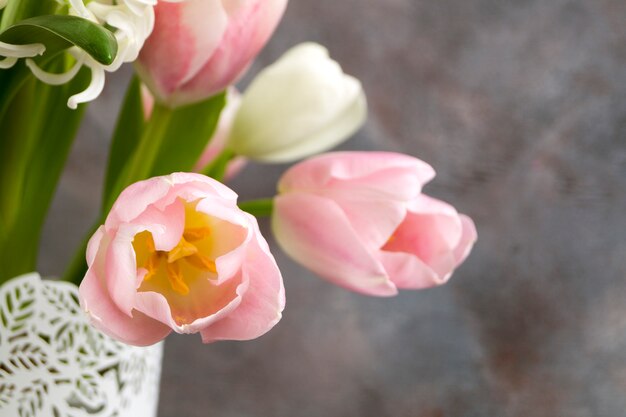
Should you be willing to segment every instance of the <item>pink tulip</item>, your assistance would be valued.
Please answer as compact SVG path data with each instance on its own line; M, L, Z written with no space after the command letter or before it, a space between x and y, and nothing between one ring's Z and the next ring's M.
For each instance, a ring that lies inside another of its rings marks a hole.
M159 2L155 9L156 18L154 30L142 48L138 62L138 68L143 80L159 100L172 106L182 105L202 100L222 91L239 78L273 33L285 10L287 0L188 0L179 3Z
M219 156L226 146L236 114L241 104L241 94L234 88L230 88L228 91L226 104L220 115L220 118L214 134L194 167L194 171L201 172L204 168L215 160ZM231 160L227 166L224 178L226 181L231 179L241 171L247 163L247 159L243 157L239 156Z
M470 218L457 212L451 205L421 194L422 186L434 177L434 170L427 164L415 158L400 154L379 152L336 152L315 157L293 166L282 178L279 184L279 196L275 197L272 222L276 239L287 254L300 263L332 283L363 294L378 296L395 296L399 289L422 289L445 283L450 277L454 269L467 257L476 238L476 230Z
M173 330L178 333L199 333L205 343L221 340L249 340L263 335L280 320L285 301L283 284L280 272L259 229L254 217L237 208L235 192L218 182L199 174L178 173L135 183L122 192L105 221L90 240L87 251L88 271L79 289L81 304L95 326L110 336L128 344L149 345L161 340Z

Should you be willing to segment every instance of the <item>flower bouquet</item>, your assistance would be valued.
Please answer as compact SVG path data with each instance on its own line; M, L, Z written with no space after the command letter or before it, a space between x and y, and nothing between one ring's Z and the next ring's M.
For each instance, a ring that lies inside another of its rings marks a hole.
M180 334L198 333L204 343L226 340L250 340L262 336L280 321L285 305L284 279L256 220L270 216L274 239L291 258L333 284L368 296L392 296L402 289L421 289L443 284L468 255L477 236L472 220L446 203L423 194L422 187L436 176L432 166L414 157L390 152L327 152L352 136L366 121L367 105L361 82L344 72L325 47L310 42L294 46L273 64L261 70L242 92L234 87L275 30L287 5L287 0L0 0L0 416L154 416L156 408L162 340L173 331ZM98 221L60 280L42 280L36 273L38 244L42 226L86 106L101 94L108 74L132 61L134 70L113 132ZM247 161L270 164L296 162L280 179L275 196L253 201L238 201L236 192L223 183L240 173Z

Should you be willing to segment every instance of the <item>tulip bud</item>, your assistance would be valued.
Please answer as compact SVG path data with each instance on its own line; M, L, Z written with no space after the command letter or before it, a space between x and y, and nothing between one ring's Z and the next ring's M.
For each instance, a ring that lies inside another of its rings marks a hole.
M283 15L287 0L188 0L178 3L159 2L155 8L155 28L143 47L137 63L137 69L143 80L158 100L170 106L179 106L203 100L222 91L237 80L268 40Z
M356 292L374 296L395 296L399 289L421 289L443 284L448 281L453 272L468 256L477 237L475 225L469 217L459 213L451 205L423 194L421 187L434 177L435 172L427 163L406 155L383 152L336 152L314 157L293 166L284 174L279 183L279 195L275 198L272 219L273 230L277 242L290 257L330 282Z
M305 43L292 48L275 63L262 71L246 90L229 139L229 147L238 154L263 162L289 162L333 148L348 138L364 124L367 111L366 99L359 80L344 73L338 63L329 58L328 52L323 46L312 43Z

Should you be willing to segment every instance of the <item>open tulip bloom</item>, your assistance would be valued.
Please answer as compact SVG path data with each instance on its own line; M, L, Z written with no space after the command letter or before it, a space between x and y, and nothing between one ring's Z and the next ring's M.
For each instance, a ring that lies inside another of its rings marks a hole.
M97 98L105 86L105 72L114 72L124 63L135 62L134 71L113 133L100 211L88 244L80 248L62 278L80 286L80 304L95 328L124 343L143 346L156 343L171 333L198 333L203 342L255 339L278 324L285 306L283 278L265 239L261 234L255 217L271 217L272 231L281 249L298 263L335 285L368 296L394 296L399 290L422 289L446 283L469 254L477 236L473 221L449 204L424 194L423 187L435 177L434 168L413 156L384 152L326 152L347 140L365 124L368 104L361 81L345 72L325 47L312 43L298 44L252 78L250 85L239 93L233 84L244 74L280 23L288 0L56 0L0 0L0 241L0 284L37 268L37 246L46 214L87 103ZM248 159L262 163L296 163L280 178L277 195L263 200L238 202L236 193L221 182L235 175L246 175L242 168Z

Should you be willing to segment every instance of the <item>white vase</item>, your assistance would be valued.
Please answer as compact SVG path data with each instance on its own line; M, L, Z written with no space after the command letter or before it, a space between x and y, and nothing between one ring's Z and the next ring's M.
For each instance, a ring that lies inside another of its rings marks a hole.
M38 274L32 273L11 280L0 287L0 417L156 417L162 354L162 344L141 348L126 345L114 340L91 327L79 305L77 287L71 283L42 280Z

